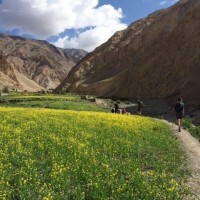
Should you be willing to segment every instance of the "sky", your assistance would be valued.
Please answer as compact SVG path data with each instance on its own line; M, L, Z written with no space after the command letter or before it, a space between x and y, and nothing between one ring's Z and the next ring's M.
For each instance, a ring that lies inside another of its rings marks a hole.
M61 48L70 48L83 49L89 52L93 50L98 46L105 42L117 31L122 30L135 21L146 16L154 11L168 7L176 3L179 0L0 0L0 33L2 33L30 38L45 40Z

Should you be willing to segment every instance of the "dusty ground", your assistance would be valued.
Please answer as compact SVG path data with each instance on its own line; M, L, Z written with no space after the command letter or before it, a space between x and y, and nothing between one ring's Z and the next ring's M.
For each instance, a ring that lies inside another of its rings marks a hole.
M191 189L192 195L189 196L184 199L187 200L200 200L200 142L191 136L189 132L187 130L183 130L180 132L177 131L178 129L177 125L176 125L164 120L161 121L163 121L169 125L173 130L178 139L180 140L184 150L185 150L186 154L188 158L189 164L191 168L192 172L192 176L189 178L188 185Z

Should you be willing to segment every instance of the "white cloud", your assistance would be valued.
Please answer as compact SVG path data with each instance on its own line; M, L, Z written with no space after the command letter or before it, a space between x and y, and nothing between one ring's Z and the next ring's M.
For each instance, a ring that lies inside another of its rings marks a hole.
M168 2L166 1L161 1L160 4L162 6L166 4Z
M159 3L161 7L162 6L163 6L167 4L168 2L170 5L178 2L180 0L163 0Z
M126 27L121 21L123 14L121 9L116 9L110 5L104 5L99 7L99 0L5 0L0 6L0 29L8 30L11 31L15 29L19 29L21 34L29 34L41 39L46 39L51 36L59 35L67 30L73 29L77 30L77 36L71 38L67 35L59 39L55 44L65 48L82 48L91 51L97 46L104 42L118 30L120 30ZM78 32L79 29L87 30L83 32ZM87 29L92 26L94 28Z
M77 37L70 38L67 36L64 37L59 39L55 44L57 46L64 48L67 46L69 48L79 48L84 49L87 51L91 51L95 49L95 47L96 47L105 42L113 35L113 33L117 31L118 30L124 29L126 26L122 24L120 25L117 24L112 27L104 26L100 26L93 28L92 28L81 33L79 33Z

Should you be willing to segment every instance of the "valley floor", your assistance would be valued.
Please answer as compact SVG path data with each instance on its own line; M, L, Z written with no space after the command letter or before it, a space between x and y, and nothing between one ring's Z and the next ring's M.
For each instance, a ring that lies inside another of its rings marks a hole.
M200 144L198 140L191 136L191 134L186 130L182 130L182 133L177 132L177 126L173 123L175 119L174 118L173 108L164 102L160 100L145 100L144 103L143 115L148 116L160 118L164 122L170 126L173 130L176 137L178 138L182 145L183 149L187 153L188 162L191 168L192 173L187 184L190 188L191 194L184 199L186 200L192 200L190 199L200 200L200 148ZM92 112L92 111L105 112L109 112L114 102L115 101L111 101L109 105L104 101L100 101L100 104L105 103L105 106L98 106L97 102L93 102L82 100L81 97L68 95L66 96L19 96L5 97L0 99L0 106L13 107L11 108L16 109L14 107L42 108L51 108L64 110L82 110ZM136 105L134 101L126 103L121 101L120 107L127 107L127 110L133 114L135 114ZM107 113L105 113L106 118L103 121L107 120L107 116L111 116ZM109 130L113 128L113 124L109 129ZM122 117L118 116L114 115L116 117Z

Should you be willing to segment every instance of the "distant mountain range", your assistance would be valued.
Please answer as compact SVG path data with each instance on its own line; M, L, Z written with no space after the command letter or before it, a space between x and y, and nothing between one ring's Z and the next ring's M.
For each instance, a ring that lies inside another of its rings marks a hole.
M75 64L87 54L87 52L83 50L73 49L64 49L58 48L47 42L39 40L27 39L21 37L4 35L5 34L0 34L0 90L2 90L5 86L11 89L23 91L24 90L31 91L35 91L47 89L53 89L59 85L64 79Z
M200 0L180 0L177 4L167 9L158 11L130 25L127 29L118 32L105 43L97 48L92 52L86 55L70 72L66 79L59 85L58 90L67 90L84 94L91 94L107 96L112 96L132 98L166 98L182 96L183 98L200 100Z

